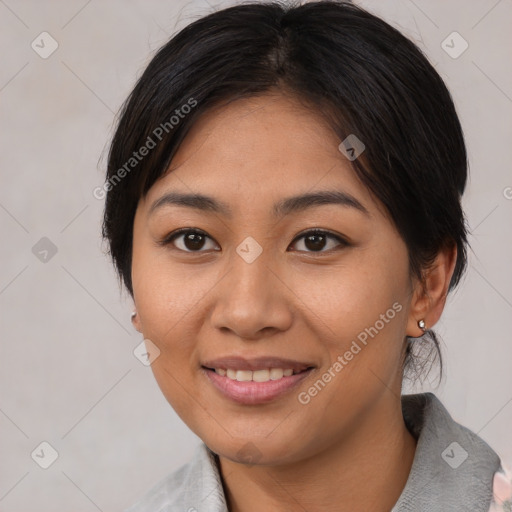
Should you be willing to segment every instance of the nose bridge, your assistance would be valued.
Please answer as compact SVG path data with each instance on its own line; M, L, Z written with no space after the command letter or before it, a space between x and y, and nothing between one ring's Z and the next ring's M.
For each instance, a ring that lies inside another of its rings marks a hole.
M286 297L276 275L276 270L271 260L272 256L270 250L264 250L252 240L245 239L230 256L229 265L229 271L225 278L216 301L212 318L214 326L218 328L228 328L242 337L254 337L265 328L273 327L279 330L286 329L291 320L291 313Z
M268 294L271 284L269 280L274 277L270 270L271 261L269 261L268 254L256 254L255 250L251 247L247 250L247 243L243 243L238 247L236 252L232 257L230 264L233 290L243 295L245 292L253 294L254 297Z
M268 249L264 250L255 240L248 238L238 246L231 256L230 261L230 273L228 296L233 299L240 308L246 303L260 308L268 302L272 289L275 289L275 283L271 282L276 279L270 268L272 264L270 260L270 252Z

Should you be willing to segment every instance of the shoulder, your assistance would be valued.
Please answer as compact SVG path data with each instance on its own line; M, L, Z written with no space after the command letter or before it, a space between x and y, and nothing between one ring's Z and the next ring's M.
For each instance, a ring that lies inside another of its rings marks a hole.
M455 510L477 512L501 512L502 509L489 509L493 496L493 478L498 487L504 478L499 473L501 466L500 458L488 444L475 433L454 420L440 401L431 392L422 394L402 396L402 406L405 423L417 440L416 452L408 480L393 512L413 512ZM512 512L506 508L502 511Z
M159 482L138 501L123 512L168 512L179 510L186 512L199 512L203 510L214 512L227 512L227 508L219 472L215 456L203 442L196 448L192 460Z

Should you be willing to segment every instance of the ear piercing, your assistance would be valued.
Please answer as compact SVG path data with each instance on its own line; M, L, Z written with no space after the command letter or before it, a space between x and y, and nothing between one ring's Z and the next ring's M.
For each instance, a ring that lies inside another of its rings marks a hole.
M131 320L133 321L135 318L137 314L136 310L134 310L131 314Z

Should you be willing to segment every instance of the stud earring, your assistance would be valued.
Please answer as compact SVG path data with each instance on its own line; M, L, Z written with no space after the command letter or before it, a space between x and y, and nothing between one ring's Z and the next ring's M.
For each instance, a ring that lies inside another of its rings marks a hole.
M133 321L135 318L137 314L136 310L134 310L131 314L131 320Z
M425 333L427 329L426 326L425 321L422 319L418 321L418 327Z

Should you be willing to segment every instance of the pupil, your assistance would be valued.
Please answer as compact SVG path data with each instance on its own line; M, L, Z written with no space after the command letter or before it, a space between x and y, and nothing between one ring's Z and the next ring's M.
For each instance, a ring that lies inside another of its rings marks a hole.
M204 239L203 235L196 233L189 233L189 234L185 236L185 245L189 250L200 249L201 249L203 244L204 244Z
M305 243L306 247L310 250L319 250L324 248L325 244L325 235L319 234L314 234L306 237ZM318 243L318 239L321 239L320 243ZM316 239L316 244L315 242Z

